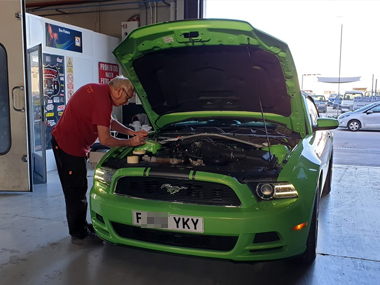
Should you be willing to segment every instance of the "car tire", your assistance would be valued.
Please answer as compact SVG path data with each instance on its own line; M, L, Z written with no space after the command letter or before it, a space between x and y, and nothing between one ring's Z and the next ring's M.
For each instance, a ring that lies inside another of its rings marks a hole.
M356 120L350 120L347 124L347 128L351 131L357 131L361 128L361 124L360 121Z
M329 164L328 172L326 178L326 179L322 192L322 196L324 196L328 195L331 191L332 173L333 157L332 158L333 153L332 152L331 157Z
M315 260L316 256L317 239L318 233L318 219L319 195L319 191L317 191L317 194L315 198L314 207L309 231L306 243L306 250L301 254L297 256L296 257L296 262L299 264L309 264L313 262Z

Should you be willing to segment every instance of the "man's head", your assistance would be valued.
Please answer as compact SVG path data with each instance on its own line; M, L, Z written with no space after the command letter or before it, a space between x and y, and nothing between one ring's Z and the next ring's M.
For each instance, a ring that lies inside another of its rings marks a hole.
M133 97L135 91L133 86L129 79L123 76L118 76L114 78L109 82L109 84L111 97L114 106L121 106L125 104L128 104L129 100Z

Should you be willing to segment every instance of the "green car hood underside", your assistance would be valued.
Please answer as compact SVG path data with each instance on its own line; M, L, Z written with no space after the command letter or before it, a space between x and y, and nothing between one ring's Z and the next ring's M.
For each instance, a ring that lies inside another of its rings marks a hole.
M295 66L287 44L254 28L247 22L232 20L202 19L204 20L189 20L163 23L142 27L133 31L113 52L127 76L132 82L154 129L158 130L169 124L183 120L204 117L214 118L221 117L246 117L262 119L262 111L266 120L277 122L284 125L303 136L308 132L305 125L300 123L305 121L305 106L302 100Z

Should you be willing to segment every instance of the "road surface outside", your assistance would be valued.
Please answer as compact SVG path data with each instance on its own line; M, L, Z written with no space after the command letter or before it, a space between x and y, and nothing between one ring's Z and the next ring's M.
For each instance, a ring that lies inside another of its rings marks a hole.
M370 166L380 166L380 131L360 131L352 132L345 128L339 128L334 131L334 164L345 165ZM332 117L340 115L340 111L331 109L333 108L329 106L327 114L321 114L322 117Z

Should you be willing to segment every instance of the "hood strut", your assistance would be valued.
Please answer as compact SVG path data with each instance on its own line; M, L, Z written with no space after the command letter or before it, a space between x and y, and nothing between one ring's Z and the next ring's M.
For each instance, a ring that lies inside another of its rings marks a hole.
M268 145L268 150L270 158L272 158L270 141L269 138L269 136L263 110L262 105L260 93L258 93L258 97L260 108L262 118L264 125L265 132ZM247 45L247 50L250 62L252 62L251 52L249 48L250 46L250 39L248 36L247 40L248 46ZM273 169L273 165L271 163L271 159L269 159L268 162L268 167L269 169ZM252 71L254 67L252 65Z

